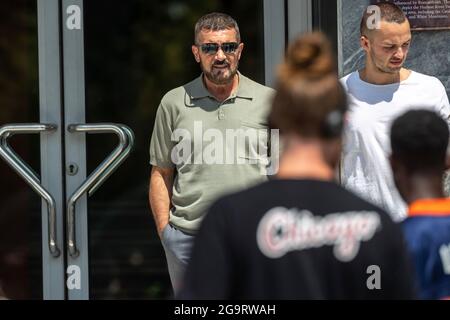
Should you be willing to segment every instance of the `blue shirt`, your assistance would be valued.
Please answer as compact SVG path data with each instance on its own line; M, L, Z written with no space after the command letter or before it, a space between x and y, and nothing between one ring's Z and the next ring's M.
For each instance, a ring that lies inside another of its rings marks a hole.
M410 205L408 217L402 224L408 247L414 261L417 276L419 295L422 299L450 299L450 199L430 199L416 201Z

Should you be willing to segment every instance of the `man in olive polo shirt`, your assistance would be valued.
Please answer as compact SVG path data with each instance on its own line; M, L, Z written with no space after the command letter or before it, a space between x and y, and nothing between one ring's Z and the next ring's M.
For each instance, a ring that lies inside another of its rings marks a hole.
M158 233L165 250L171 282L176 293L189 258L194 236L210 204L219 197L225 194L249 187L267 180L268 149L269 137L267 118L273 94L273 90L259 84L240 74L237 70L244 44L240 42L239 28L234 19L227 15L219 13L211 13L200 18L195 27L195 43L192 47L194 58L201 65L202 75L186 85L173 89L164 96L158 109L150 147L150 162L153 167L151 172L149 198Z

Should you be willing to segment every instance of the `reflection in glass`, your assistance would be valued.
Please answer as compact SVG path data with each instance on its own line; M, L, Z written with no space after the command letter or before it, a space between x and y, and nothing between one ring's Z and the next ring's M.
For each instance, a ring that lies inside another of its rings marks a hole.
M42 299L41 203L40 199L31 189L4 161L0 159L0 232L1 236L0 247L0 299ZM26 123L39 121L38 79L37 20L36 1L22 0L16 1L0 1L0 126L10 123ZM39 173L39 137L35 135L20 135L11 139L11 146L20 156Z

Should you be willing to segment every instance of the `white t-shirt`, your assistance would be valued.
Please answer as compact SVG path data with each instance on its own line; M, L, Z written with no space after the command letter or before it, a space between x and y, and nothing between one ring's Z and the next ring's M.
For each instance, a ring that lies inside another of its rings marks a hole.
M419 73L413 71L407 79L399 83L384 85L374 85L361 80L358 70L342 78L341 81L348 94L349 100L349 111L346 118L346 124L341 170L341 181L342 185L389 212L395 221L402 221L406 216L406 205L401 198L395 186L388 158L391 152L390 141L390 128L393 121L399 116L411 109L425 109L437 111L448 123L450 115L450 107L445 88L437 78Z

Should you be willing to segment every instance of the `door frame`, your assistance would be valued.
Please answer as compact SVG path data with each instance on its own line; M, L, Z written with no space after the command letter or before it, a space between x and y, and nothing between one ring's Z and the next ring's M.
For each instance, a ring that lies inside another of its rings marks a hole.
M65 203L67 204L71 196L86 179L86 138L85 134L69 132L67 127L71 124L86 124L85 111L85 86L84 41L83 0L62 0L61 11L63 78L64 106L64 116L65 128L64 132L65 150L65 168L76 165L77 171L74 175L65 170L66 194ZM67 255L67 263L71 275L75 276L73 284L68 285L67 296L68 300L89 300L89 276L88 243L88 216L87 197L85 193L75 204L75 235L76 245L79 252L78 256Z
M56 217L56 242L60 252L59 257L53 257L50 253L48 246L48 222L47 205L43 200L41 209L42 223L42 252L43 274L43 299L48 300L60 300L65 298L64 231L64 183L62 163L62 133L64 129L62 117L61 76L59 18L59 0L37 0L39 84L39 95L40 123L56 124L57 128L54 132L40 134L41 184L53 197L55 201Z

